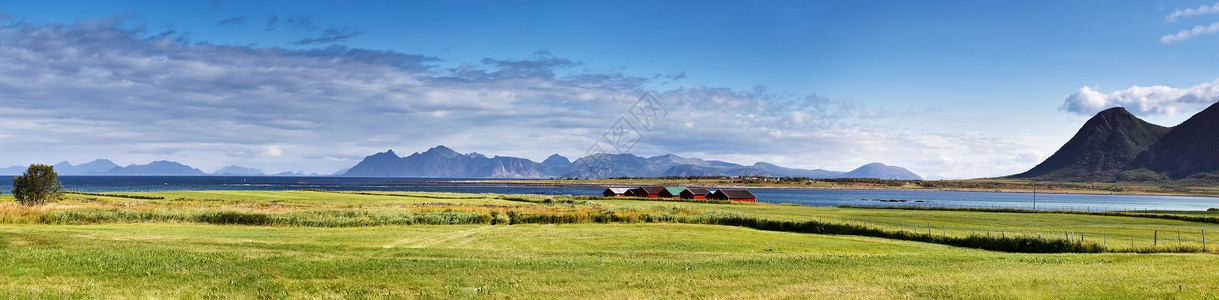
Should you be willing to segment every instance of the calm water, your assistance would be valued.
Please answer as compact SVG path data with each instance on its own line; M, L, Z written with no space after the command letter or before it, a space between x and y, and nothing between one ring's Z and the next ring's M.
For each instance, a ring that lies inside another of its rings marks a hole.
M230 190L264 190L268 191L310 189L345 191L404 191L560 195L599 195L604 188L570 187L539 187L512 185L475 185L448 183L424 183L417 180L451 181L464 179L327 177L212 176L60 176L66 190L86 192L122 192ZM813 206L925 206L948 207L1033 208L1033 194L1023 193L963 192L937 191L805 189L751 189L760 202L777 203L791 203ZM1089 210L1093 211L1116 210L1202 210L1219 206L1219 198L1162 196L1036 194L1036 209ZM6 194L11 188L11 181L0 180L0 187Z

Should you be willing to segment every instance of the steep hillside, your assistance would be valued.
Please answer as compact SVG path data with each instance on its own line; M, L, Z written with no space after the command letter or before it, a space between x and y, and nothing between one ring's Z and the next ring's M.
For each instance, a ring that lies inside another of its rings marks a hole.
M1168 175L1173 178L1181 178L1219 171L1219 104L1211 106L1175 127L1147 149L1130 168L1143 168Z
M1130 168L1132 162L1141 154L1167 134L1170 129L1143 121L1119 106L1101 112L1087 121L1073 137L1050 157L1040 164L1026 172L1011 176L1017 178L1031 178L1075 180L1080 179L1105 180L1112 178L1122 171Z

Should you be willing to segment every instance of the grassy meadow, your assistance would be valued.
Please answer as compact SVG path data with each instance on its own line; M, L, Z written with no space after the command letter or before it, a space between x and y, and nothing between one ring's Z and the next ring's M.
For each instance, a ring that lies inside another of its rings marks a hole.
M350 193L311 191L255 192L215 191L66 195L66 199L39 207L18 206L9 195L0 196L0 294L17 298L208 298L212 297L269 298L977 298L990 299L1061 298L1216 298L1219 285L1219 246L1201 247L1201 231L1219 233L1219 223L1208 219L1178 220L1159 215L1115 216L1097 214L843 208L819 208L787 205L707 203L581 197L427 193ZM1090 245L1103 253L1028 253L993 251L903 239L917 235L963 238L974 236L1037 236ZM813 222L822 228L848 228L861 234L820 234L801 232L805 228L703 224L725 216L774 223ZM875 231L902 234L890 239L867 235ZM1207 218L1212 215L1181 214ZM1178 246L1177 229L1183 236Z

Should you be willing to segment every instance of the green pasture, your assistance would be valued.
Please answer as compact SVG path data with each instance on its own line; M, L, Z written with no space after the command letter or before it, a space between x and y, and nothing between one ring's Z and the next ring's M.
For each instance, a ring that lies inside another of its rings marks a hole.
M1119 253L1125 251L1152 251L1152 232L1160 230L1159 249L1172 252L1180 229L1183 244L1201 245L1201 231L1219 233L1219 223L1159 218L1084 214L848 208L820 208L786 205L702 203L567 197L431 193L351 193L312 191L255 192L215 191L66 195L66 199L41 207L21 207L8 195L0 196L0 294L12 298L587 298L951 298L1000 299L1115 298L1219 298L1219 258L1209 253ZM925 232L929 223L933 235L1067 235L1097 243L1108 237L1105 248L1116 253L1082 254L1042 254L1010 253L875 237L770 231L733 226L655 222L628 222L556 224L457 223L453 225L368 225L316 222L309 218L362 218L378 220L405 215L511 214L514 219L551 215L577 216L607 213L623 216L728 214L762 219L859 224L874 228ZM103 215L116 213L161 216L255 213L309 221L266 226L207 224L188 218L103 218L79 224L47 224L48 217L68 214Z
M1068 237L1104 244L1116 251L1132 251L1154 246L1169 246L1178 245L1178 232L1180 232L1180 244L1201 246L1204 230L1207 237L1207 249L1214 251L1219 250L1219 223L1194 222L1157 218L1152 213L1147 217L1107 216L1098 214L993 212L962 210L909 210L905 209L814 207L787 205L731 205L674 202L666 205L709 210L723 207L737 213L765 218L789 220L818 220L838 223L861 224L873 227L939 235L966 236L973 234L1008 235L1024 235L1050 237ZM606 200L600 202L633 207L645 207L656 204L651 201L632 201ZM1203 216L1219 216L1205 213L1165 212L1165 214L1181 214ZM1132 235L1134 244L1131 248Z
M672 224L475 225L382 226L363 228L252 227L187 224L107 224L103 225L0 225L0 279L0 293L13 297L77 297L204 298L216 296L334 298L362 297L435 298L624 298L685 297L708 298L970 298L993 299L1062 298L1215 298L1219 260L1204 254L1012 254L875 238L772 232L721 226Z

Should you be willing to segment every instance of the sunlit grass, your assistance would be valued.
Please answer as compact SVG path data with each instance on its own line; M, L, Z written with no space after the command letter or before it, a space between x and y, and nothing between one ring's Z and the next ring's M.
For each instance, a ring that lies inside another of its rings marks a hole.
M1198 252L1200 230L1219 232L1218 224L1153 218L1075 214L808 207L791 205L698 203L560 196L426 193L348 193L312 191L256 192L212 192L131 193L154 200L81 194L41 207L19 206L6 195L0 197L0 294L12 297L78 297L195 298L221 296L253 297L552 298L671 298L975 298L998 299L1055 298L1214 298L1219 262L1213 254L1030 254L998 252L853 234L903 235L898 238L1042 235L1049 241L1061 233L1095 246L1107 235L1105 250L1121 252ZM829 235L795 232L812 228L828 228L851 234ZM1152 248L1152 230L1160 230L1160 243ZM1183 230L1182 246L1176 246L1176 229ZM728 226L676 223L719 222ZM996 243L1003 240L990 238L974 241ZM1130 234L1135 235L1135 247L1128 246Z
M863 229L952 237L982 236L1060 239L1099 244L1110 251L1202 251L1203 231L1207 232L1207 250L1216 251L1214 234L1219 233L1219 224L1151 218L1060 213L996 212L960 210L927 210L809 207L792 205L699 203L560 196L391 192L364 193L308 191L253 192L239 191L130 193L142 197L159 196L164 200L149 200L88 195L77 197L38 207L22 206L13 201L0 202L0 222L78 224L121 222L192 222L227 224L335 227L387 225L434 224L554 223L615 222L683 222L725 224L699 216L707 214L718 220L724 215L733 218L757 218L765 220L855 225ZM856 232L861 229L847 228L844 232Z
M908 297L1013 299L1078 297L1115 298L1214 297L1219 261L1208 255L1122 254L1013 254L873 238L772 232L721 226L674 224L471 225L382 226L359 228L255 227L163 223L159 224L55 225L0 225L0 273L0 293L13 297L83 297L110 296L190 298L216 296L272 297L330 297L643 298L666 297L727 298L904 298Z

